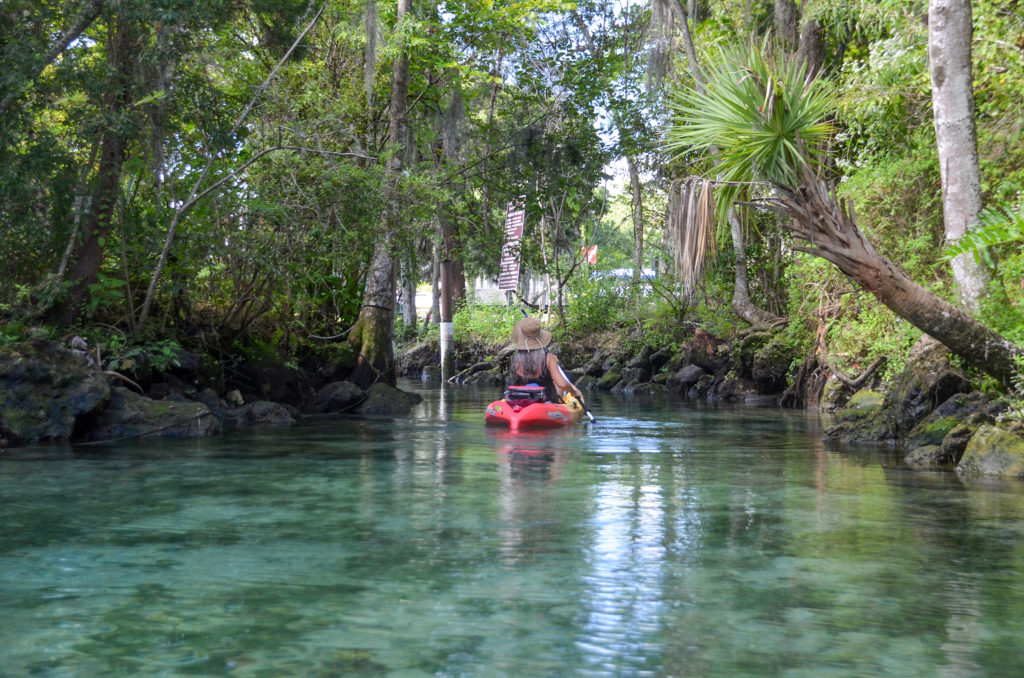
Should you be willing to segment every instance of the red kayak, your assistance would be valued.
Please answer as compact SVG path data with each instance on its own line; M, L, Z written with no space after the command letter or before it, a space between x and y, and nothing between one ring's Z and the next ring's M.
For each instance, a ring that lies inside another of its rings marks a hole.
M504 399L494 401L488 405L485 414L486 425L503 426L513 430L535 427L544 427L551 428L568 426L578 421L583 412L583 408L570 394L566 394L566 404L541 401L543 394L543 387L517 386L506 391Z

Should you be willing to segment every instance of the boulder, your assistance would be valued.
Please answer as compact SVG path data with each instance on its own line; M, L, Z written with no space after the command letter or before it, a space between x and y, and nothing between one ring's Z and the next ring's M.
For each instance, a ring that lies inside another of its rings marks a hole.
M756 398L758 394L756 389L751 381L735 377L726 377L716 384L712 388L708 395L709 400L729 402L745 402Z
M228 409L228 405L225 400L220 397L212 388L205 388L196 395L195 400L209 408L214 415L221 419L223 419Z
M854 444L868 444L895 441L895 434L892 424L884 406L886 395L867 389L863 389L852 395L844 409L837 413L835 423L824 430L824 439Z
M733 367L740 378L751 379L753 375L754 360L757 352L771 342L771 335L765 331L754 331L745 333L736 343Z
M962 458L956 469L958 474L966 476L977 475L1011 478L1024 478L1024 437L1016 433L991 425L982 425L971 438L967 445Z
M955 394L970 391L969 381L962 371L951 365L946 347L928 335L922 335L911 351L904 371L887 393L883 407L890 413L894 434L899 438L909 434L915 426L939 405Z
M51 341L35 341L0 348L0 438L13 445L52 441L66 441L72 437L78 420L104 405L110 397L111 389L106 377L89 366L85 359Z
M674 374L668 381L669 388L679 392L684 393L697 383L701 378L708 374L700 365L687 365Z
M725 342L702 329L698 328L694 334L693 344L687 349L687 362L698 365L712 374L716 374L729 363L731 356L729 347Z
M618 365L614 365L611 369L606 370L604 374L598 380L596 385L599 390L610 390L620 382L622 370Z
M501 370L497 366L493 366L488 369L479 370L475 371L461 379L460 383L471 385L493 386L504 387L505 383L505 378ZM491 363L485 363L487 366Z
M627 364L627 368L638 368L647 372L651 372L651 363L650 359L653 352L649 346L644 346L641 350L639 354L632 358Z
M819 404L819 411L829 413L836 412L846 405L854 393L854 389L848 386L833 376L829 376L823 382Z
M620 376L623 381L631 382L646 383L650 381L651 377L650 372L645 368L636 366L630 367L628 366L622 370Z
M313 394L304 392L303 385L304 378L298 369L280 365L241 365L237 370L238 374L237 385L247 401L260 400L266 400L282 403L299 404Z
M225 423L238 428L255 428L271 426L290 426L296 422L290 410L284 404L261 400L248 403L226 413Z
M609 359L608 353L600 349L598 349L587 363L581 368L584 374L593 377L600 377L605 371L604 365L605 361Z
M713 375L705 374L698 379L698 381L685 392L686 397L692 399L705 398L710 391L714 381Z
M318 414L346 412L356 407L366 395L364 391L355 384L349 381L336 381L328 384L319 390L310 408L311 412Z
M652 372L658 372L672 360L674 354L671 348L667 347L664 347L651 354L649 361Z
M421 397L400 390L383 383L378 382L370 386L364 404L359 408L359 412L368 415L393 416L404 416L410 413L413 405L420 401Z
M763 395L778 394L782 393L787 387L787 378L796 353L792 346L788 345L782 335L776 335L754 353L751 369L751 377L758 393Z
M205 437L221 432L221 423L210 409L201 403L193 402L156 401L122 387L114 387L111 391L109 400L106 406L80 418L76 425L75 439L91 441L99 441L151 435L162 437L191 438Z

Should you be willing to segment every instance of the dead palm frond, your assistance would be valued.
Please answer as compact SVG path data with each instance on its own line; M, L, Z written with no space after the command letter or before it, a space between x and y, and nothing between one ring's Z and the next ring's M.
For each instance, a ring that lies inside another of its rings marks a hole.
M668 216L666 229L668 242L671 246L676 271L682 279L684 292L688 295L693 293L703 276L706 261L717 254L716 229L712 181L697 177L690 177L684 180L673 182L669 192Z

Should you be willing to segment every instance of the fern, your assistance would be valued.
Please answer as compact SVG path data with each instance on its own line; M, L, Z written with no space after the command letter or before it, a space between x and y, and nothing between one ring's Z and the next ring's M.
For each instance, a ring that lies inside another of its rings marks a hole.
M985 209L979 215L979 225L966 233L954 242L947 245L942 254L942 259L946 261L965 253L971 253L980 264L986 248L1014 241L1024 240L1024 210L1013 212L1003 209Z

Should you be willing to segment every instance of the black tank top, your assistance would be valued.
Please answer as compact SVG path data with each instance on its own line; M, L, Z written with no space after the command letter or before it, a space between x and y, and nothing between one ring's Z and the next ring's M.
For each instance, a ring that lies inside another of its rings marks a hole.
M548 352L545 348L544 358L540 376L533 378L528 378L513 372L511 386L520 386L535 383L544 388L547 400L554 403L558 403L562 402L548 368L547 361Z

